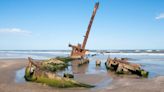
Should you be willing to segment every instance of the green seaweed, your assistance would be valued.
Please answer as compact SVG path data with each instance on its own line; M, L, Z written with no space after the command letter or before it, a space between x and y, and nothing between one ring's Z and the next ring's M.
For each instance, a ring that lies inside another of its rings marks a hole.
M55 87L62 88L75 87L83 87L88 88L95 87L87 84L79 83L69 79L63 78L59 80L57 79L51 79L41 76L43 77L39 77L36 81L36 82L41 83L43 83L50 86Z
M48 70L54 72L58 70L62 70L66 68L68 65L64 63L62 64L46 64L42 66L43 71L44 70Z
M24 78L28 81L35 81L37 79L35 75L31 73L30 72L30 68L28 67L26 67L25 74Z
M126 74L122 71L116 71L116 74Z
M148 77L149 73L149 72L142 70L141 71L141 76L146 77Z
M56 59L60 60L66 63L71 62L69 61L75 60L69 57L56 57Z
M26 67L24 79L25 77L26 81L37 82L37 83L41 83L45 84L49 86L61 88L75 87L79 87L90 88L94 87L94 86L82 83L80 83L68 78L56 77L55 76L52 80L52 78L49 78L43 75L45 74L40 75L42 76L37 76L37 77L33 74L35 73L30 73L30 68L28 67Z

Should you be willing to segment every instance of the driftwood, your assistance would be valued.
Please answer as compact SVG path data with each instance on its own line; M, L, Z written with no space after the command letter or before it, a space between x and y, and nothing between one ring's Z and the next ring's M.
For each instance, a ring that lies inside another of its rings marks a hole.
M134 63L127 62L127 59L121 59L113 58L115 59L109 58L108 58L105 64L107 69L113 70L114 71L118 74L135 74L141 76L147 77L148 76L148 72L140 68L142 67L138 64L134 64Z

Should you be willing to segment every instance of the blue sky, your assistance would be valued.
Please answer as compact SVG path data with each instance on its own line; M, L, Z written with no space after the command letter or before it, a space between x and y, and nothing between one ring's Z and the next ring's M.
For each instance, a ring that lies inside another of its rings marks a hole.
M164 0L0 0L0 49L5 50L24 49L22 50L31 49L44 49L48 50L55 49L71 49L68 47L68 43L76 44L78 43L82 43L84 34L85 34L95 3L98 1L100 2L100 6L95 17L87 44L86 48L89 49L164 49Z

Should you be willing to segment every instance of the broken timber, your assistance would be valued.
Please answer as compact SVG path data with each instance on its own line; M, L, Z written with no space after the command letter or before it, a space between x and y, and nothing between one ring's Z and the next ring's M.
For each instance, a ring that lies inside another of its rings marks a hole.
M43 65L46 64L51 64L55 66L59 64L59 65L64 63L61 63L63 62L56 59L51 59L47 61L37 62L36 61L34 62L32 58L28 57L29 63L25 70L25 74L24 78L28 81L40 83L44 83L42 84L47 85L54 87L60 87L64 88L69 87L82 87L89 88L94 87L94 86L78 82L72 79L69 79L75 77L71 74L64 74L64 77L62 77L56 74L56 72L52 72L47 69L43 68Z
M97 10L99 6L99 2L98 1L95 5L91 18L87 29L86 36L85 34L84 39L81 47L81 44L78 44L77 46L69 44L69 47L72 47L71 58L82 58L84 55L85 57L85 55L88 50L85 49L85 48L88 38L91 28L94 18L96 14Z
M124 59L120 59L114 58L115 59L109 58L108 58L105 64L107 69L113 70L114 71L118 74L135 74L139 76L146 77L148 77L148 72L142 69L141 70L141 66L138 64L133 64L135 63L126 62L128 61Z

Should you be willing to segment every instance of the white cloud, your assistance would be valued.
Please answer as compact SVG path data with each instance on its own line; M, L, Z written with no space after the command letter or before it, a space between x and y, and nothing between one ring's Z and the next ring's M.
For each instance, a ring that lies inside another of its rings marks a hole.
M19 33L24 34L32 34L30 33L32 32L28 31L18 28L0 28L0 33L14 33L21 34Z
M159 14L157 17L154 18L158 20L160 19L164 19L164 13Z

